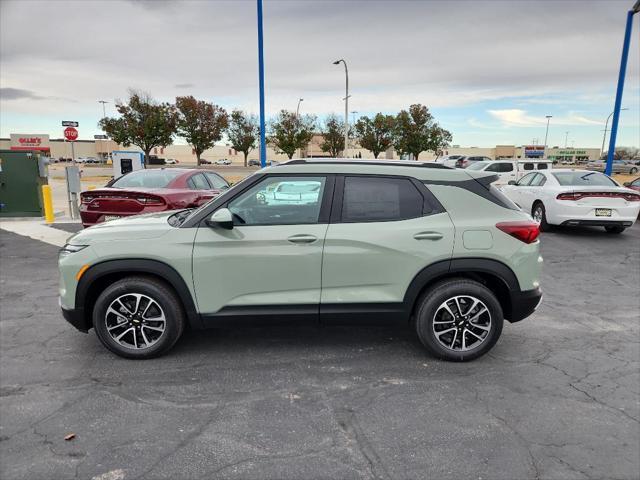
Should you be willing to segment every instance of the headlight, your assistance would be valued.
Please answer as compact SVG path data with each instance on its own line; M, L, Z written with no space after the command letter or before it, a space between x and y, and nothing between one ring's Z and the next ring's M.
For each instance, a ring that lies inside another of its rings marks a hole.
M59 253L61 255L66 255L80 251L87 247L87 245L79 245L65 244L61 249Z

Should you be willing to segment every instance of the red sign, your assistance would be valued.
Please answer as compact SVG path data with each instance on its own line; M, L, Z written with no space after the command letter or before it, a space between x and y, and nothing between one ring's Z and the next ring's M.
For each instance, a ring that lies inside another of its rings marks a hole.
M40 146L41 142L41 138L37 137L33 137L25 138L22 137L18 139L18 142L23 146Z
M76 128L71 127L67 127L64 131L64 136L67 141L76 141L78 137L78 132Z

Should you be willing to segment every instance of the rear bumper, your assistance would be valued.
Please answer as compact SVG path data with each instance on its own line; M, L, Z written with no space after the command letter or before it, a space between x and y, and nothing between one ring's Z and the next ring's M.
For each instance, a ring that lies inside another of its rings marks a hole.
M61 306L60 306L64 319L81 332L88 333L88 327L85 318L83 309L67 309Z
M634 221L610 220L575 219L576 220L567 220L561 223L562 226L604 226L602 227L610 226L631 227Z
M511 312L508 319L511 323L520 321L528 317L537 309L541 302L543 297L542 291L539 287L535 289L523 291L512 291L510 295L511 305Z

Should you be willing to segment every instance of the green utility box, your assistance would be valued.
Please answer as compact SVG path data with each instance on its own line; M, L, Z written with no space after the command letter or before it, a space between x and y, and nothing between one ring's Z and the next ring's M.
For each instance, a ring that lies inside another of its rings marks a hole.
M0 150L0 217L39 217L44 215L42 192L42 185L48 184L48 158L43 156L37 151L24 151Z

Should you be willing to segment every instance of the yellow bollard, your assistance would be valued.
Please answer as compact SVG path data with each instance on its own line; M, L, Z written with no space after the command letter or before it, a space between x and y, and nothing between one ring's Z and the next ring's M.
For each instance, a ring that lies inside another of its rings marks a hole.
M52 198L51 187L48 185L43 185L42 187L43 205L44 203L45 220L47 224L54 223L55 218L54 215Z

